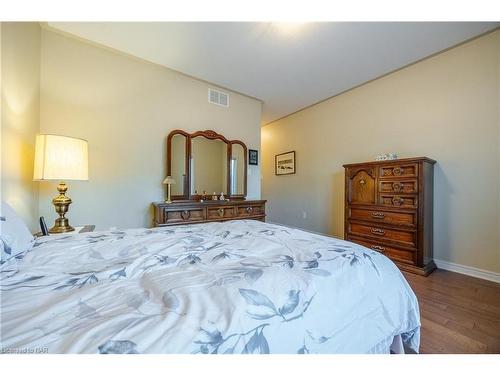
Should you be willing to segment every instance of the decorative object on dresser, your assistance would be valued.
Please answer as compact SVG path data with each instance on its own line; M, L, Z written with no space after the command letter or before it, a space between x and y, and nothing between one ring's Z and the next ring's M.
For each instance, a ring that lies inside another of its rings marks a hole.
M276 155L275 156L275 175L280 175L295 174L295 151L292 151Z
M65 216L72 201L66 194L68 187L63 181L68 180L88 180L88 145L86 140L58 135L41 134L36 136L35 149L34 174L33 180L56 180L61 181L57 187L59 195L51 201L60 217L55 220L55 225L49 231L49 233L63 233L76 230L69 224L69 220Z
M174 185L175 189L171 197L171 203L163 202L152 203L154 214L153 222L154 226L162 226L243 219L252 219L265 221L265 200L246 200L247 186L247 147L241 140L228 140L222 135L210 130L188 133L181 130L174 130L167 136L167 174L182 183ZM207 191L214 193L207 195Z
M351 164L344 165L345 171L345 239L378 251L389 257L403 270L426 276L436 268L433 258L433 168L435 161L425 157L412 158Z

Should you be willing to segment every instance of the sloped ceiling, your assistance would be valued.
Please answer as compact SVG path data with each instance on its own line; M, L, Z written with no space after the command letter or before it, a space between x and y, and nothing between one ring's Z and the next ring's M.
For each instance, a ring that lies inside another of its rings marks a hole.
M259 99L263 101L263 125L313 104L453 46L498 27L500 23L448 22L444 23L432 22L408 23L380 22L347 22L288 24L280 23L228 22L109 22L88 23L75 22L54 22L47 26L112 48Z

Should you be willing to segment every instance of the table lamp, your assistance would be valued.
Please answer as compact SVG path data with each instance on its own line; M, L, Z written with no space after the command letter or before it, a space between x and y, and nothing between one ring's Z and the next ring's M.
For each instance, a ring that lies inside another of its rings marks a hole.
M167 176L163 182L163 184L166 184L167 186L167 201L166 199L165 203L172 203L171 198L171 185L175 184L176 183L174 179L170 176Z
M74 228L69 225L69 220L65 216L72 201L70 198L65 195L68 188L63 181L68 180L88 180L88 144L86 140L58 135L41 134L36 136L35 150L34 173L34 181L53 180L61 181L57 188L59 195L51 201L60 217L55 220L55 225L49 231L49 233L62 233L74 231Z

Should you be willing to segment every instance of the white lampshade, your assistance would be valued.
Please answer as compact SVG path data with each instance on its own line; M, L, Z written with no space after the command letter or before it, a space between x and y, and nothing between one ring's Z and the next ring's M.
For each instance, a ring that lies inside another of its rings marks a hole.
M175 180L170 176L168 176L164 179L163 184L176 184Z
M42 135L36 135L35 154L34 173L33 180L88 180L88 144L86 140L58 135Z

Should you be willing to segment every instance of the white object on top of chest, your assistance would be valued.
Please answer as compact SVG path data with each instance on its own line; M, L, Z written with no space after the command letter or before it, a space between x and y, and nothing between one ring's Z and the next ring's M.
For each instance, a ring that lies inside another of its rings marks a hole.
M397 154L393 153L386 153L384 154L380 154L375 157L375 161L390 160L396 160L398 159Z

